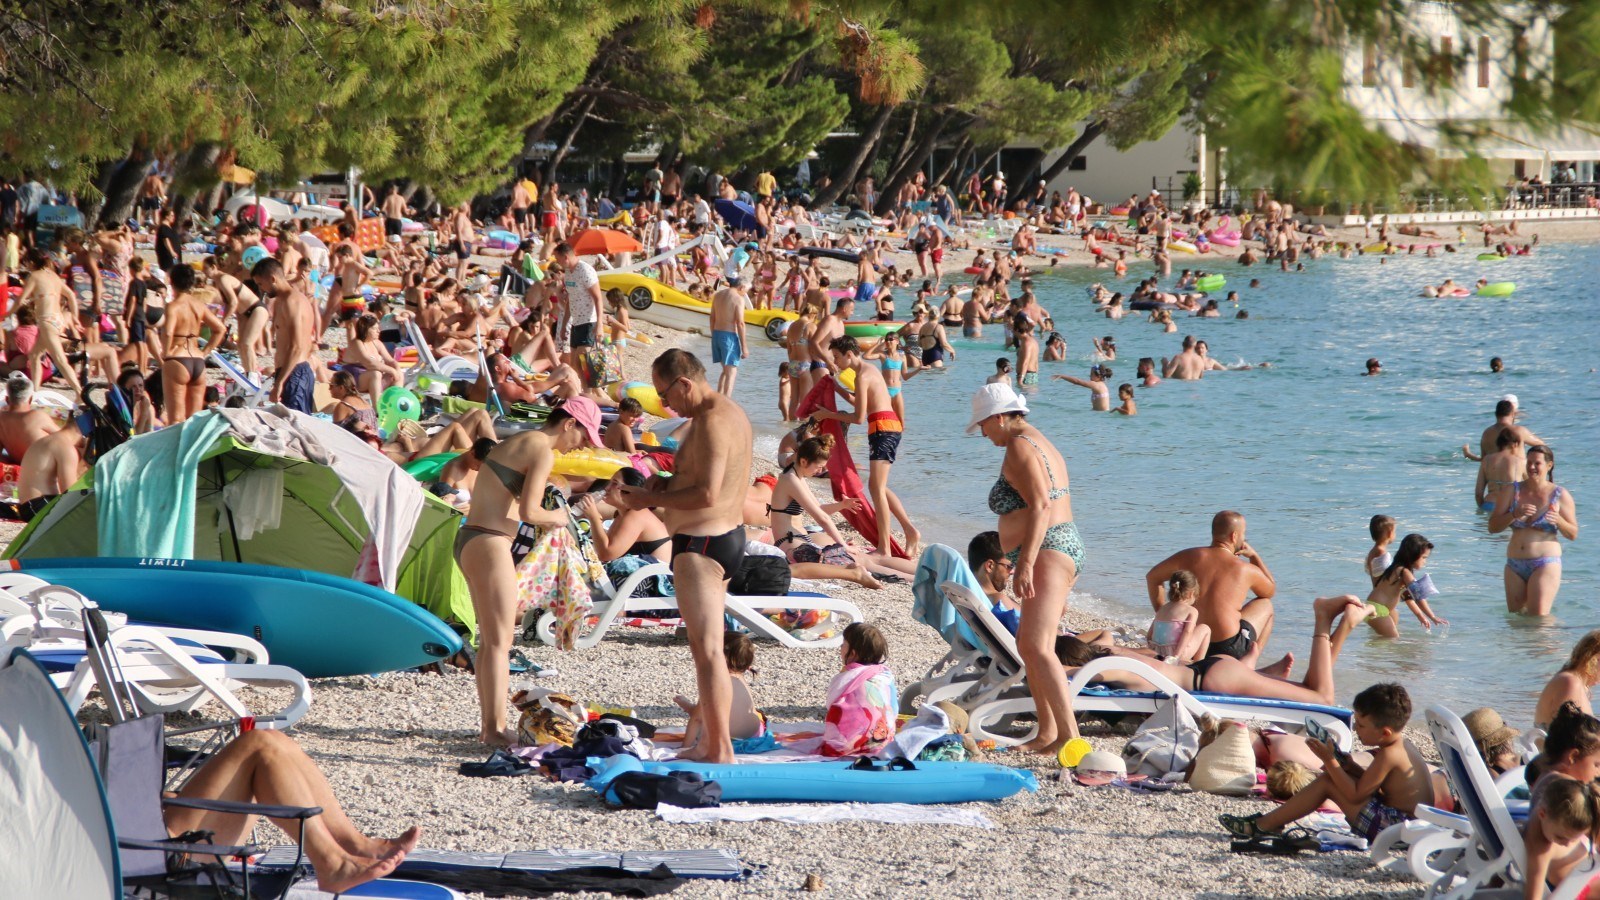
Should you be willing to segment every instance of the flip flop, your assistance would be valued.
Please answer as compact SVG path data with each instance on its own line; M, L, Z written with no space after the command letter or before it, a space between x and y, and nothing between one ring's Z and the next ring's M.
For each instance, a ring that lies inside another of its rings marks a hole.
M493 752L487 760L481 763L462 763L458 768L459 774L469 777L514 777L530 774L536 770L537 766L512 754L506 750L501 749Z

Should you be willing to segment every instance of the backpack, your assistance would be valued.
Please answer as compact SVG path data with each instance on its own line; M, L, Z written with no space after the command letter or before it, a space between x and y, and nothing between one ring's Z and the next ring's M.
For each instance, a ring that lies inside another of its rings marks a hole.
M653 810L663 804L683 808L719 807L723 788L715 781L708 782L699 774L689 771L674 771L664 774L636 771L622 773L608 783L603 794L606 803L624 808Z
M789 593L792 577L789 563L784 557L745 555L737 572L730 578L729 593L738 595L783 596Z

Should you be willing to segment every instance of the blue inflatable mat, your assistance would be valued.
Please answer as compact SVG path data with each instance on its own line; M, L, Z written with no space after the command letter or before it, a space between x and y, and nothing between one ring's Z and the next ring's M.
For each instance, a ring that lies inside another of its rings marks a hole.
M625 754L603 759L590 759L587 764L598 772L587 784L603 795L611 780L626 772L649 772L690 771L721 785L723 802L850 802L930 804L1001 800L1025 790L1037 791L1037 780L1031 771L992 764L968 762L915 762L913 770L889 769L884 762L870 770L852 768L853 760L810 762L713 765L688 762L645 762Z

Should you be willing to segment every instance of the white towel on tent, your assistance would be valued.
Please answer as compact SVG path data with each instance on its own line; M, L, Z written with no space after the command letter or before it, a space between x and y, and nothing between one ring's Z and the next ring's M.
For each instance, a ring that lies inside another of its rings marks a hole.
M280 528L284 483L283 470L275 467L261 469L251 469L223 487L222 498L231 517L233 527L240 540L250 540L254 535Z

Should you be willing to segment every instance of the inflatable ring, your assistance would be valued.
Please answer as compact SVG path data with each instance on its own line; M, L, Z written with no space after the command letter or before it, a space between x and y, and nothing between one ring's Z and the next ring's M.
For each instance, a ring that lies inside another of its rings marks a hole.
M1226 286L1226 281L1225 277L1219 274L1203 276L1195 281L1195 288L1200 291L1205 292L1216 292L1221 290Z
M653 386L643 382L634 381L614 384L613 397L620 402L624 398L636 399L647 413L660 418L672 418L675 414L664 405Z
M1364 253L1383 253L1388 252L1391 245L1385 241L1365 245L1362 249Z
M1178 240L1171 240L1166 243L1169 249L1181 252L1194 254L1199 252L1197 246L1186 241Z
M632 460L626 454L602 448L585 448L560 454L556 457L551 470L553 474L600 479L609 479L620 469L632 466Z
M1504 261L1507 257L1498 253L1486 252L1477 255L1476 259L1480 261Z
M379 428L387 435L392 435L401 420L419 421L421 417L421 402L415 394L404 388L396 385L388 388L380 396L377 410Z
M1517 285L1513 282L1493 282L1485 285L1477 289L1477 295L1485 297L1501 297L1513 295Z

